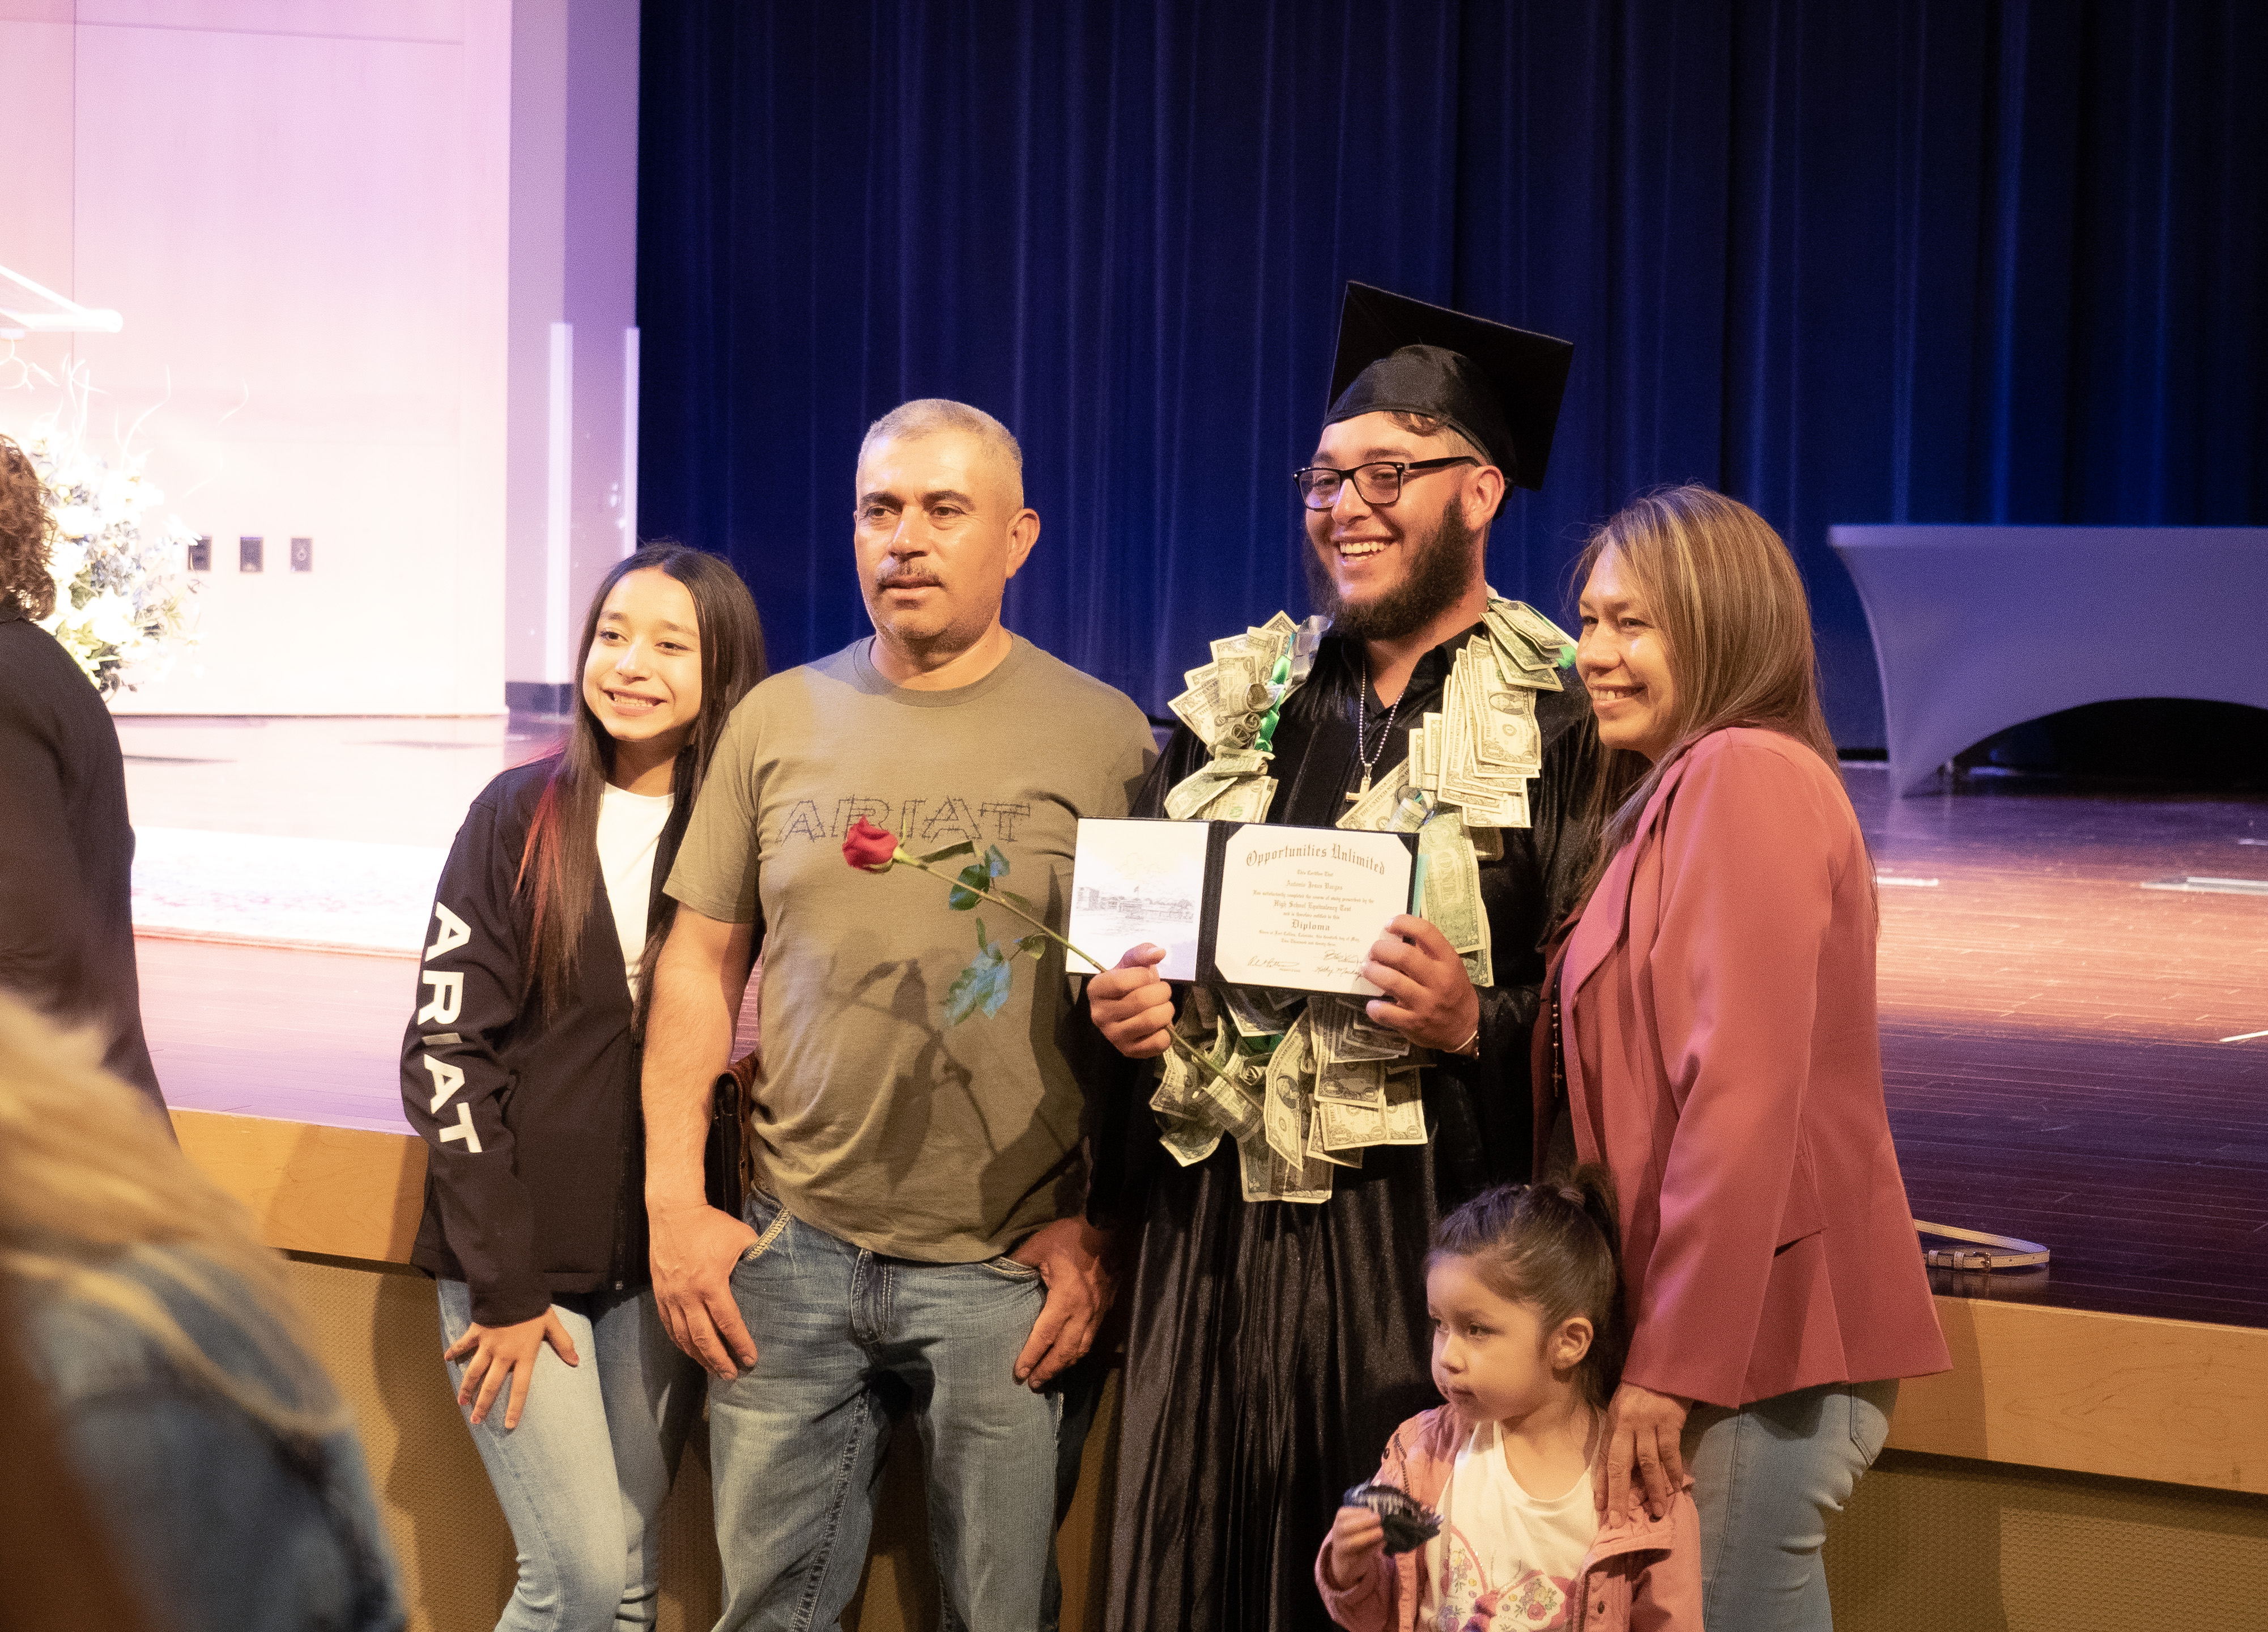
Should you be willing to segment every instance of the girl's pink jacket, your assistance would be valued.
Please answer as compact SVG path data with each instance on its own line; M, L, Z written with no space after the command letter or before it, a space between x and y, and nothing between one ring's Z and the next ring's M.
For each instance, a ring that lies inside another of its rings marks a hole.
M1655 1392L1731 1407L1820 1384L1900 1378L1949 1369L1885 1113L1877 1030L1874 902L1870 859L1837 773L1797 740L1767 729L1727 728L1702 738L1665 772L1631 842L1615 856L1565 946L1559 985L1565 1069L1578 1151L1610 1168L1619 1193L1627 1304L1634 1331L1623 1377ZM1537 1095L1539 1121L1551 1114L1549 1093Z
M1668 1515L1657 1521L1644 1514L1602 1522L1571 1600L1570 1632L1703 1632L1698 1518L1690 1494L1681 1490ZM1388 1559L1378 1554L1366 1576L1344 1588L1333 1587L1328 1577L1329 1540L1315 1562L1316 1582L1333 1621L1354 1632L1415 1632L1417 1611L1426 1592L1423 1549ZM1446 1405L1411 1418L1395 1430L1382 1458L1377 1481L1393 1484L1425 1506L1437 1509L1471 1427ZM1469 1620L1467 1632L1491 1628L1492 1613L1484 1608Z

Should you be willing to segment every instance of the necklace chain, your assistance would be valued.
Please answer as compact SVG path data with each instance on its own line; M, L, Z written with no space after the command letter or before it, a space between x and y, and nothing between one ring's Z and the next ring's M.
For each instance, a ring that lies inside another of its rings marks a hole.
M1367 752L1366 697L1372 685L1366 663L1362 683L1358 690L1358 731L1357 757L1362 773L1359 791L1347 797L1357 800L1370 790L1373 767L1382 756L1398 712L1401 698L1396 698L1386 717L1377 749Z

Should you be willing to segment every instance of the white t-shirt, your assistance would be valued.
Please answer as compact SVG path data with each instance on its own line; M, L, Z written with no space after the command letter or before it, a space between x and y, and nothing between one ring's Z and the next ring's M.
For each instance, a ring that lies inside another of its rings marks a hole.
M610 785L605 787L595 835L604 886L612 910L630 990L635 993L646 934L652 870L659 840L671 811L674 795L644 796Z
M1440 1505L1443 1531L1424 1548L1427 1596L1419 1607L1418 1625L1428 1632L1462 1632L1482 1594L1500 1588L1491 1632L1555 1632L1571 1624L1570 1600L1598 1526L1588 1471L1567 1491L1543 1500L1528 1494L1512 1474L1495 1422L1478 1427L1460 1452Z

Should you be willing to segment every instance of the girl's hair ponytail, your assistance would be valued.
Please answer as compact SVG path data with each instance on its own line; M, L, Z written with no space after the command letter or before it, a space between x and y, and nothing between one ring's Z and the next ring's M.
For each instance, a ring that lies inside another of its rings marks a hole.
M1589 1403L1602 1408L1619 1380L1624 1346L1618 1213L1610 1176L1602 1166L1582 1166L1564 1183L1498 1186L1454 1208L1438 1226L1427 1266L1447 1256L1471 1260L1484 1282L1501 1296L1535 1307L1547 1332L1578 1314L1591 1320L1594 1340L1577 1372Z

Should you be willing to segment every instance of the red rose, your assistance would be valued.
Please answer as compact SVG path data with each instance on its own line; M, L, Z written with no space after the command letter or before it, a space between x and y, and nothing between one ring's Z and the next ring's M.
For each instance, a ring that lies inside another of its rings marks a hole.
M887 830L875 826L861 816L849 831L843 842L843 852L847 863L852 867L873 871L886 871L890 867L898 850L898 838Z

